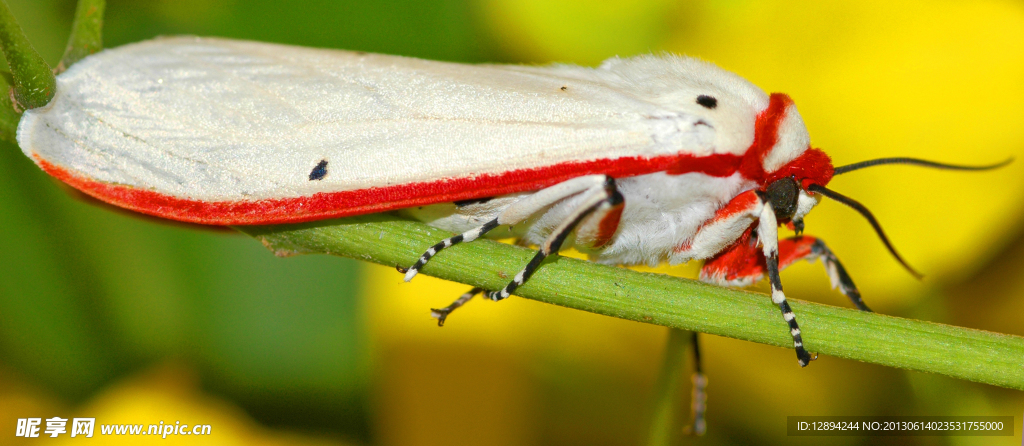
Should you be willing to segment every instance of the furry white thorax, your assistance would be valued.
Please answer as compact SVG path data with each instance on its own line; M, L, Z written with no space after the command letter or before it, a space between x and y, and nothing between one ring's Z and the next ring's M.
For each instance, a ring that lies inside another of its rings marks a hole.
M693 238L704 223L712 218L717 210L738 194L756 187L754 183L744 180L738 173L728 177L713 177L698 173L678 175L654 174L618 179L617 184L625 203L617 232L605 246L594 249L584 243L577 244L575 235L566 240L565 247L573 246L589 255L591 259L600 263L630 265L640 264L655 265L666 261L672 264L685 262L695 258L708 258L719 250L699 254L692 251L677 252L676 248ZM400 212L404 215L421 220L433 226L457 233L465 232L492 219L506 207L526 194L512 194L481 203L458 207L450 203L407 209ZM560 201L532 218L511 228L501 227L488 234L489 238L517 238L524 244L538 245L575 209L582 197L578 194ZM727 243L739 237L747 226L741 226L738 233L720 234L720 239ZM595 225L599 222L589 218L577 229L577 233L589 231L588 225Z

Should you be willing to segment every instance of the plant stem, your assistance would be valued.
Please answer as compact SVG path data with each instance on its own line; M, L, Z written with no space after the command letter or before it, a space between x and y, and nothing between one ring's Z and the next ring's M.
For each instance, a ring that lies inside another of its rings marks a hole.
M684 373L685 355L689 346L692 332L678 329L670 328L658 380L655 389L655 404L647 444L651 446L665 446L674 444L682 431L678 422L681 398L679 388Z
M10 91L12 85L8 80L8 76L0 75L0 139L16 144L16 129L22 113L17 112L15 108L10 95L5 93ZM10 74L5 72L1 74Z
M79 0L77 5L71 34L64 54L56 69L57 74L62 72L81 59L102 49L102 29L105 6L105 0Z
M656 274L642 273L553 255L516 294L544 302L625 319L736 338L783 347L792 347L792 338L777 309L765 295ZM1024 338L823 305L790 299L792 307L800 321L807 350L818 353L911 370L930 372L993 385L1024 390ZM426 225L381 214L293 225L247 226L235 228L258 239L277 254L324 253L355 258L391 266L412 264L430 245L452 234ZM502 287L533 257L533 250L483 240L461 244L441 252L421 271L426 274L492 290Z
M18 106L21 110L36 108L46 105L55 93L55 78L51 69L30 43L21 28L17 23L5 1L0 1L0 43L14 79L14 97Z

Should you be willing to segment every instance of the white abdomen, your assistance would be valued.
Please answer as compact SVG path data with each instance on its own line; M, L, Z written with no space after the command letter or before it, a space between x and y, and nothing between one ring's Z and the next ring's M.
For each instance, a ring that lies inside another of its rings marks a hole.
M706 256L690 251L677 251L677 247L684 245L694 237L701 225L713 218L716 211L741 192L755 188L755 184L742 178L738 173L728 177L714 177L699 173L676 175L656 173L615 180L618 187L626 202L616 234L608 243L597 249L576 242L575 237L570 237L567 243L588 254L594 260L602 263L628 265L643 264L654 265L664 262L675 264ZM460 207L449 203L402 210L401 214L423 221L433 226L457 233L462 233L493 219L510 204L530 193L522 193L496 197L488 201ZM553 229L573 211L582 197L577 195L565 199L512 228L500 227L487 234L489 238L519 238L522 242L533 245L540 245ZM729 241L735 240L741 234L736 234Z

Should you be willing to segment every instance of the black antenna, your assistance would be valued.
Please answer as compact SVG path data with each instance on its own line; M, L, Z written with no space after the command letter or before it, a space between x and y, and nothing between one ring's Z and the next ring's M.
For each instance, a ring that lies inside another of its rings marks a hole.
M859 162L835 168L834 175L839 175L872 166L891 164L905 164L942 169L976 171L995 169L1010 164L1014 159L1012 157L999 163L981 166L970 166L946 164L937 162L913 158L899 157L893 158L883 158Z
M813 184L808 187L809 192L819 193L854 209L867 219L891 254L897 259L899 263L917 279L922 279L923 275L914 270L897 252L883 231L879 223L867 208L859 202L817 184Z

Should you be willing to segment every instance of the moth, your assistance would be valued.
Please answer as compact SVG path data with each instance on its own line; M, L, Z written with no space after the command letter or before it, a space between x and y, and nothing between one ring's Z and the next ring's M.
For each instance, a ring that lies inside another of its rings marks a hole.
M449 313L480 292L497 301L513 295L547 257L570 245L602 263L625 265L705 261L700 276L706 282L741 287L769 277L772 297L790 331L800 367L811 362L783 289L778 271L799 260L821 259L833 284L860 309L868 310L848 273L822 240L802 234L805 217L825 196L846 204L865 216L894 257L916 275L894 248L866 207L826 187L833 176L880 164L903 163L954 169L989 169L890 157L835 168L826 152L811 146L809 134L791 98L781 93L769 94L734 74L697 59L668 55L608 59L598 67L466 65L402 57L211 38L170 37L133 44L91 55L58 76L55 96L48 105L24 112L16 137L25 154L47 173L101 201L153 216L207 225L253 225L287 223L392 211L458 234L437 243L403 270L410 281L439 250L482 237L512 238L540 247L535 257L501 290L474 289L434 315L442 324ZM779 240L779 225L790 225L798 236Z

